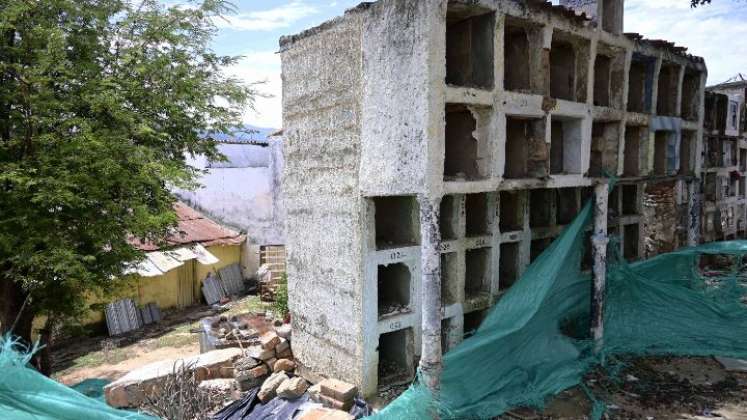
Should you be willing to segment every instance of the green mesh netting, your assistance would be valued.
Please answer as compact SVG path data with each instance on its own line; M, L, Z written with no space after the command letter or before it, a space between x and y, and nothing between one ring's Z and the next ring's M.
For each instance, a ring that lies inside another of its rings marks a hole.
M587 333L589 324L591 276L581 271L585 235L592 218L592 203L587 203L575 220L527 269L520 279L494 306L475 334L444 356L441 390L437 403L423 386L415 384L374 417L389 419L428 419L436 409L441 419L478 419L495 417L514 407L525 406L541 407L548 397L580 383L585 372L611 355L671 355L747 357L747 310L741 300L745 292L740 270L743 255L747 254L747 241L715 243L662 255L649 260L628 265L610 246L604 326L604 345L601 352L594 353ZM701 256L713 254L716 268L712 273L701 274ZM603 405L596 402L593 417L602 415ZM729 255L733 257L721 258L716 255ZM724 269L724 261L732 264Z
M0 419L27 420L93 420L116 419L149 420L153 418L135 413L113 409L103 402L88 397L64 385L46 377L27 365L36 349L28 350L23 348L7 336L0 336Z

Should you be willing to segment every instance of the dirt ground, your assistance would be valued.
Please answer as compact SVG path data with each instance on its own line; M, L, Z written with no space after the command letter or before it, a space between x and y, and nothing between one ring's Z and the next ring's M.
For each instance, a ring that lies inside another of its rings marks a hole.
M165 314L161 322L113 339L105 336L76 338L57 345L52 349L53 377L66 385L73 385L90 378L100 378L115 380L134 369L159 360L189 357L199 354L199 336L196 332L201 318L218 313L205 305ZM223 313L228 316L248 312L263 312L267 307L255 296L248 296L226 305L229 311Z
M605 419L679 420L710 419L747 420L747 373L728 371L714 358L679 358L669 357L622 360L623 369L612 377L606 371L598 370L589 373L585 378L584 383L596 400L606 405ZM545 411L525 409L514 410L499 418L506 419L537 420L541 419L566 420L588 419L592 409L592 401L580 386L563 392L549 401Z

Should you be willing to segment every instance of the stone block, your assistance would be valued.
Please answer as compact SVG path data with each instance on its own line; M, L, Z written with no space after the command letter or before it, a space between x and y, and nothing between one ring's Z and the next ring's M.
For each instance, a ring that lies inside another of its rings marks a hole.
M331 397L322 394L319 398L322 405L326 407L344 411L346 412L349 411L353 404L353 400L341 401Z
M357 387L351 384L335 379L326 379L320 383L322 394L334 399L345 402L353 399L357 393Z
M280 359L289 359L293 358L293 353L292 353L290 348L288 348L288 349L282 352L276 353L276 357Z
M202 381L198 386L203 389L218 392L225 394L229 394L232 390L235 385L235 380L226 378L221 378L217 379L213 379Z
M280 326L275 328L275 331L278 336L285 339L289 340L291 337L291 324L284 324Z
M355 418L346 412L327 408L314 408L304 413L297 418L299 420L352 420Z
M280 342L276 345L275 350L276 354L277 354L290 350L290 344L286 339L282 338L280 338Z
M320 384L316 384L307 389L310 397L312 401L317 402L321 402L320 395L321 397L321 386Z
M259 337L261 347L266 350L273 350L278 345L280 341L280 337L273 331L269 331Z
M285 372L278 372L273 374L263 383L257 396L264 403L272 399L276 396L276 390L285 380L289 379Z
M271 359L267 360L266 363L269 369L274 372L274 366L277 361L276 357Z
M198 381L210 379L218 376L221 367L230 367L236 359L242 356L241 348L228 348L208 352L200 355L184 359L168 359L152 363L133 370L121 378L104 387L105 398L108 404L116 408L133 407L140 405L144 397L144 392L157 392L159 383L168 375L172 373L175 367L190 366L195 370Z
M305 393L309 386L307 382L303 378L299 377L295 377L290 379L289 379L280 384L276 391L278 397L288 399L296 399L300 397Z
M248 370L253 368L261 364L261 361L251 357L247 356L239 359L235 361L233 366L235 370Z
M249 357L260 360L265 361L271 359L275 357L275 353L274 348L266 349L260 346L252 346L246 349L246 353Z
M287 359L278 359L273 366L273 370L274 372L281 371L291 372L295 370L296 366L295 362L291 360Z

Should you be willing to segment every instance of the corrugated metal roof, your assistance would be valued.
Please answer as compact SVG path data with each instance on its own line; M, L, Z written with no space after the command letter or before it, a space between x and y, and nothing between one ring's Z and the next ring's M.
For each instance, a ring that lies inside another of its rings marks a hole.
M143 251L155 251L164 248L170 248L176 246L195 244L200 244L204 246L223 245L237 245L243 242L245 236L229 228L224 227L181 202L177 202L174 207L178 220L178 224L173 233L167 237L165 246L160 246L149 241L143 241L137 238L131 238L130 243L137 248Z

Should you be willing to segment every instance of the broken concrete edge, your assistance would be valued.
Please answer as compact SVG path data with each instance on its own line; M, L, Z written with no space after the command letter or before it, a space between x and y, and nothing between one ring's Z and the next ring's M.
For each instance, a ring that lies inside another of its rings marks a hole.
M131 371L121 378L105 386L104 390L105 400L109 405L117 408L132 407L138 406L142 401L145 392L151 392L157 389L159 382L182 366L190 366L197 374L201 380L214 379L220 378L222 368L232 367L234 361L242 356L244 351L237 347L211 351L192 357L158 361Z
M357 6L347 9L342 16L336 17L321 24L292 35L285 35L280 37L279 42L280 52L285 51L298 41L322 32L335 26L352 14L363 12L367 10L374 5L375 2L360 2Z

